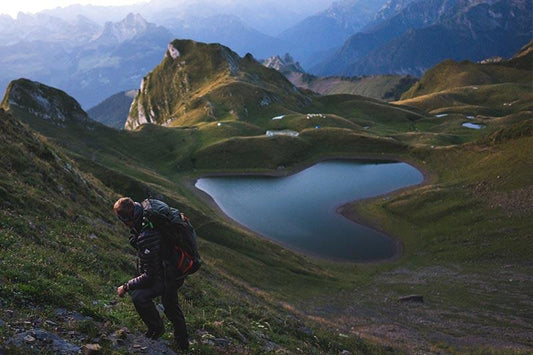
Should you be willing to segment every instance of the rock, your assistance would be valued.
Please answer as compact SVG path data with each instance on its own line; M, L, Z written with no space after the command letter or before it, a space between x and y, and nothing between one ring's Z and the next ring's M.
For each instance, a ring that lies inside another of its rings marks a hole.
M74 354L80 353L80 347L68 342L57 335L38 328L32 330L19 333L15 335L7 341L6 345L8 345L19 349L21 353L25 350L39 349L43 353Z
M51 320L46 320L45 323L46 325L51 326L53 327L58 325L57 323Z
M264 345L263 346L263 350L266 352L276 352L276 351L281 349L281 347L277 344L271 341L265 341Z
M114 333L113 336L119 339L126 339L127 337L128 329L124 327L122 328L121 328Z
M228 346L232 344L233 343L229 340L225 338L215 338L213 340L216 345L223 346Z
M339 354L344 355L351 355L351 352L347 350L344 350Z
M32 343L36 341L36 340L32 335L29 334L27 335L22 339L27 343Z
M423 295L407 295L409 296L405 296L398 298L398 301L403 303L407 302L418 303L422 303L424 302Z
M0 327L4 327L5 323L1 318L0 321Z
M56 315L61 317L66 316L68 311L64 308L59 308L55 310L55 313Z
M87 344L82 347L82 351L84 355L89 355L100 354L101 352L101 346L98 344Z

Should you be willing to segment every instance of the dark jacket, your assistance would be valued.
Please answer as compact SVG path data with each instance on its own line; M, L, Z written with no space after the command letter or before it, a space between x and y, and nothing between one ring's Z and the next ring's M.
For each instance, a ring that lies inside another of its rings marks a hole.
M164 276L162 252L163 252L161 235L146 218L143 218L142 224L140 228L140 232L136 234L136 230L132 230L132 234L130 237L130 242L137 250L139 261L138 270L139 276L132 279L127 282L127 288L131 290L151 287L154 282L158 279L162 280Z

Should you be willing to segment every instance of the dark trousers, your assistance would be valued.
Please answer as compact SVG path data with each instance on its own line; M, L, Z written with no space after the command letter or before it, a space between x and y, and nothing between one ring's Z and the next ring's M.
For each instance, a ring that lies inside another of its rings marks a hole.
M164 312L166 316L172 323L174 327L174 334L177 341L181 339L186 340L188 336L184 316L180 308L178 301L178 290L184 282L183 278L179 281L172 280L166 283L162 279L158 279L148 288L136 289L131 291L130 294L135 307L141 318L149 330L159 330L163 328L163 323L153 301L154 298L161 296L162 303L164 307Z

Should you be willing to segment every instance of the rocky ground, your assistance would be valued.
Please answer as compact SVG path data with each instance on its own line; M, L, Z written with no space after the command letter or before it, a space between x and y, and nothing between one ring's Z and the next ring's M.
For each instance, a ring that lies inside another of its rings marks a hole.
M37 317L23 318L13 310L5 309L0 320L0 354L22 353L39 354L47 353L54 354L95 354L109 352L117 353L164 354L175 354L180 352L172 343L172 339L168 340L163 339L152 340L139 333L134 332L125 327L115 330L111 329L109 322L96 322L90 317L84 316L79 313L59 308L54 311L54 320ZM234 352L237 348L229 339L217 338L206 331L199 330L190 338L191 352L198 352L200 348L209 349L213 352ZM79 329L84 328L84 333Z

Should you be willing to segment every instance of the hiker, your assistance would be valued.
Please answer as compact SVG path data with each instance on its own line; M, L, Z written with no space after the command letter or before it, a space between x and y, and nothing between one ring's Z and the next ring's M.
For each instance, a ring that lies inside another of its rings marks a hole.
M142 205L128 197L122 197L114 205L114 213L130 230L129 242L137 250L138 258L138 275L117 288L118 297L124 297L125 293L129 293L135 307L141 318L148 328L144 336L156 340L165 333L163 322L152 300L160 295L166 317L172 322L174 329L174 339L177 346L182 350L187 350L189 346L186 323L178 302L178 289L183 285L186 274L181 277L176 269L172 267L168 267L170 255L169 248L164 242L161 228L147 218L148 213L144 207L145 201L154 201L169 208L163 202L156 200L145 200Z

